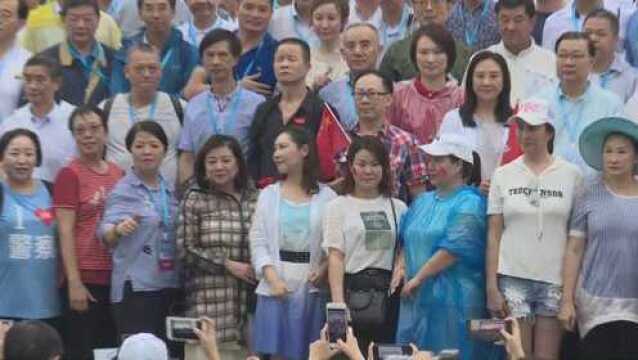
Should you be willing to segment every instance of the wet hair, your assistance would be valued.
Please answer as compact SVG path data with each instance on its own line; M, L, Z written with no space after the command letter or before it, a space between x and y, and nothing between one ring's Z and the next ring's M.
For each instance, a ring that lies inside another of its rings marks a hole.
M309 194L316 194L319 190L319 185L318 181L319 177L319 163L313 136L312 136L304 129L296 127L286 127L276 136L278 137L283 134L287 134L295 145L300 148L305 145L308 147L308 156L303 160L302 177L301 187Z
M150 120L144 120L136 123L130 128L125 138L125 142L127 150L131 152L133 143L138 133L145 132L150 134L159 140L162 143L165 153L168 149L168 139L166 134L161 125L154 121Z
M42 153L41 144L38 135L34 132L30 130L22 128L18 128L6 132L0 139L0 161L4 160L5 153L10 144L15 138L23 136L29 138L33 143L35 148L36 154L36 167L40 166L42 162Z
M311 59L310 48L308 44L303 40L296 38L284 38L276 45L275 50L275 54L281 46L286 45L295 45L301 48L303 61L307 64L310 64Z
M91 7L99 18L100 14L100 10L96 0L65 0L62 4L61 15L63 18L67 15L69 10L80 7Z
M555 44L554 52L558 55L558 50L561 43L565 40L581 40L586 42L587 46L587 50L590 57L595 57L596 51L594 44L589 35L583 32L570 31L562 34L558 39Z
M234 58L238 58L241 56L242 48L241 43L238 37L233 32L223 29L219 28L211 31L206 34L202 40L199 47L199 55L201 60L205 51L211 46L220 42L226 42L227 45L231 54Z
M373 75L381 79L384 90L390 94L392 94L394 90L394 83L384 74L377 70L365 70L357 75L354 79L353 84L354 86L362 78L369 75Z
M584 21L585 24L589 19L594 18L604 19L608 21L612 32L615 36L619 36L619 20L617 16L613 13L608 10L601 8L594 10L587 15Z
M365 150L372 154L375 159L382 167L382 177L378 187L379 194L391 198L393 191L392 172L390 166L390 162L388 153L382 142L377 138L373 136L361 136L354 138L348 150L347 157L347 172L344 180L343 191L344 194L350 194L354 192L356 186L352 172L352 168L356 155L361 151Z
M175 12L176 6L176 0L168 0L170 6L173 11L174 12ZM137 0L138 11L139 10L141 10L144 4L144 0Z
M514 9L520 7L524 7L526 15L530 18L534 17L536 13L534 2L533 0L498 0L495 6L495 10L496 14L500 13L501 9Z
M223 135L212 135L201 148L197 154L194 164L194 176L197 183L201 189L209 189L213 188L213 184L208 180L206 173L206 158L210 152L216 149L224 147L228 148L234 156L238 168L238 172L235 177L234 182L235 190L242 191L248 187L248 180L249 176L247 167L240 144L234 137Z
M49 77L56 81L61 81L63 76L63 70L60 64L55 60L50 58L43 55L37 55L33 56L27 60L23 68L39 66L45 68Z
M426 37L436 44L446 55L447 59L446 69L446 73L449 73L452 69L456 61L456 47L454 38L444 26L437 24L429 24L421 27L414 32L410 46L410 58L414 66L418 68L416 57L417 57L417 46L422 37Z
M63 344L60 336L54 328L44 322L35 320L29 320L16 323L7 331L4 344L4 360L48 360L63 355Z
M474 113L478 105L478 99L474 89L474 81L473 77L477 67L482 62L488 60L492 60L497 63L501 71L503 80L503 84L501 92L498 96L495 112L497 123L505 123L513 114L510 101L511 80L506 61L501 55L490 51L481 51L473 56L468 66L466 79L465 94L465 100L458 110L464 127L476 127L477 125L474 119Z
M74 126L76 121L78 117L82 117L93 114L98 116L103 127L106 133L108 131L108 120L105 115L104 111L93 105L87 104L85 105L81 105L75 108L69 117L68 126L69 129L72 134L74 133Z
M334 5L341 18L341 31L343 31L348 21L350 13L349 3L345 0L317 0L313 1L310 12L312 15L320 7L324 5L330 4Z

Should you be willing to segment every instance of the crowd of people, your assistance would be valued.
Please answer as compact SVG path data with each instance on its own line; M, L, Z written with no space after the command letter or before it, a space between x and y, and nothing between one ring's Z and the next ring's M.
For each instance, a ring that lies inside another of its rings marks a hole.
M638 227L631 217L638 205L638 6L628 0L0 0L0 320L0 342L5 360L24 359L29 344L45 350L27 359L93 359L95 349L119 348L119 359L165 358L206 359L328 359L341 356L358 360L378 343L412 344L417 360L446 349L457 349L459 359L638 359L638 240ZM179 343L166 338L168 315L203 319L198 341ZM351 324L345 338L332 345L326 320L327 303L346 304ZM504 319L514 330L501 332L505 346L486 341L469 330L468 320Z

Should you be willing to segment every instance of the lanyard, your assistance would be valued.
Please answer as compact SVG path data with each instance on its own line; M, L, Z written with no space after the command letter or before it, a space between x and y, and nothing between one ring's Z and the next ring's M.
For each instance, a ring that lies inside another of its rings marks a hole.
M346 95L347 99L346 100L350 108L351 112L354 116L355 118L355 123L358 116L356 105L354 97L354 89L352 80L352 76L349 76L349 78L347 82L348 94ZM356 124L347 124L352 127ZM344 117L348 115L344 114Z
M230 121L236 120L236 114L240 101L242 89L238 87L235 94L232 97L228 106L229 110L227 116L222 116L225 111L216 111L213 106L213 97L212 93L209 93L209 97L207 103L207 109L210 115L209 119L211 128L215 134L227 134L225 124L226 126L226 120L230 118Z
M157 213L161 218L162 226L168 227L170 222L169 205L166 186L164 182L160 177L159 182L159 204L153 199L152 191L145 187L146 190L155 209Z
M599 77L599 83L601 87L601 88L606 89L613 74L611 70L607 70L606 72L600 74Z
M162 59L161 64L161 69L164 70L166 66L172 57L173 53L173 48L172 48L168 50L168 51L164 56Z
M188 32L190 41L192 45L198 47L197 34L197 32L194 25L192 21L189 21L188 24Z
M580 106L577 104L579 108L576 116L569 119L568 115L572 109L565 109L565 102L570 100L563 99L559 94L558 102L559 112L559 116L563 123L563 129L567 131L567 133L569 140L572 145L576 146L578 139L578 121L582 120L583 110L584 106ZM573 119L575 121L570 121Z
M68 49L71 54L80 64L82 68L83 72L85 76L89 77L93 74L97 74L101 79L106 80L104 74L100 71L99 67L99 63L100 59L104 58L104 51L101 45L97 41L95 45L97 48L97 54L92 62L88 62L88 56L86 57L81 56L81 54L68 43Z
M572 3L571 19L572 27L573 31L580 31L581 26L579 20L580 16L581 15L577 13L575 3L576 2Z
M403 35L407 33L410 15L406 8L404 8L402 14L400 22L397 27L397 31L388 34L388 26L386 22L382 22L382 34L383 46L389 46L390 40L389 42L389 37L394 37L398 36L399 39L403 37Z
M129 107L128 106L129 117L129 121L132 127L138 120L138 118L136 113L133 107L131 99L131 98L130 94L128 97L128 101ZM149 112L147 120L154 120L155 118L156 109L157 101L157 94L156 94L151 104L150 105Z
M265 40L266 39L262 39L257 49L253 58L248 65L244 71L241 77L242 78L246 77L248 75L252 72L254 66L257 58L259 58L260 53L263 47Z
M464 31L466 44L471 47L475 45L478 41L478 29L482 21L484 20L488 13L490 0L484 0L483 8L481 13L478 19L475 24L471 27L469 26L472 21L472 15L470 11L470 19L467 21L465 12L463 12L463 20L465 24ZM462 8L461 11L465 11Z

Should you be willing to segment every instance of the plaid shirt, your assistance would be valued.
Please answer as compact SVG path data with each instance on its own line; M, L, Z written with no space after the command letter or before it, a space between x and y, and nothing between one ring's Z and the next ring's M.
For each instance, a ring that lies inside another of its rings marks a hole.
M393 195L408 203L409 195L408 187L422 185L426 184L427 179L426 162L425 153L418 148L418 142L413 135L395 126L391 125L385 124L382 130L378 131L377 138L384 144L389 155L390 166L392 171L394 186L394 190ZM354 136L361 136L360 131L360 126L358 123L352 131Z
M241 341L242 328L246 323L246 316L248 312L248 297L254 292L254 288L235 278L224 268L223 263L225 259L246 263L250 263L248 234L257 199L257 190L247 190L239 201L229 195L217 192L204 192L194 185L188 191L181 205L177 231L178 254L183 266L184 286L186 294L187 316L195 317L208 316L215 321L219 342Z

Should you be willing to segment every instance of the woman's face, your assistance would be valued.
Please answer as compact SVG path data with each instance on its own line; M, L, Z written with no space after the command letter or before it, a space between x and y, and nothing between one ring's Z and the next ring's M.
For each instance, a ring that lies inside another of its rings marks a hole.
M473 74L473 89L477 97L477 100L487 102L495 101L498 97L503 89L503 74L500 67L497 62L491 59L486 59L478 63Z
M205 165L206 177L213 186L218 187L224 187L228 185L232 185L238 173L238 169L239 169L237 160L232 151L226 146L220 146L209 151L205 159Z
M450 156L430 156L427 166L430 176L430 180L433 185L438 188L441 187L445 187L449 184L453 183L458 179L462 179L462 162L454 162Z
M104 148L106 143L107 135L106 131L98 115L94 113L89 113L75 117L72 134L74 136L79 153L83 156L92 156L96 155L100 156L104 153Z
M326 42L331 41L339 37L342 27L342 18L335 4L325 4L316 8L312 15L312 26L314 31L322 42Z
M27 136L17 136L10 141L3 155L2 167L5 173L8 178L18 182L22 182L31 179L33 171L37 162L36 144Z
M519 143L524 153L528 153L538 151L544 149L548 149L548 143L553 139L553 133L545 124L536 126L532 126L522 121L518 121L518 137Z
M355 188L355 189L368 192L371 191L378 191L383 175L383 169L381 164L375 156L369 150L361 149L355 155L350 170L352 172Z
M139 171L148 172L158 171L165 155L165 149L161 141L151 133L143 131L139 131L136 135L132 144L131 149L134 167Z
M446 74L447 63L448 61L446 53L433 41L427 36L423 36L417 41L416 54L416 59L418 67L420 73L427 78L436 78Z
M303 163L309 151L307 145L298 146L287 133L282 133L275 139L273 159L279 173L283 175L288 174L296 170L302 171Z
M613 135L608 137L603 146L603 171L605 175L617 176L622 175L632 174L637 161L635 149L633 142L627 137L620 135Z

